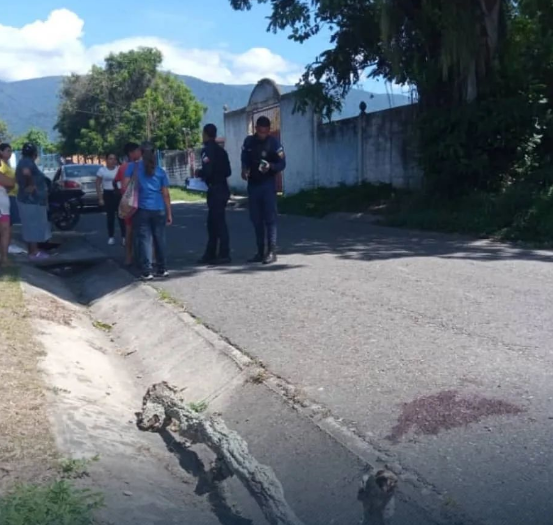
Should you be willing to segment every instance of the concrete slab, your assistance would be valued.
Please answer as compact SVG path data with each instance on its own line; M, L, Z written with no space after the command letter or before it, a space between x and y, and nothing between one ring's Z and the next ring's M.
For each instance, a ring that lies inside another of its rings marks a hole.
M31 268L22 270L24 291L38 341L44 348L46 354L42 365L49 385L49 403L52 426L61 458L90 460L97 456L98 462L92 461L84 468L88 475L76 482L79 486L87 487L104 495L106 507L97 516L99 525L133 525L137 523L161 525L234 523L235 516L227 509L220 510L218 515L214 510L208 492L201 496L195 493L197 472L191 473L181 469L174 454L158 435L144 433L137 430L133 414L139 407L140 394L131 377L126 373L123 358L115 354L109 336L95 329L87 312L75 299L70 290L58 279ZM188 457L195 457L194 451L187 451ZM48 315L41 309L45 304L48 308Z

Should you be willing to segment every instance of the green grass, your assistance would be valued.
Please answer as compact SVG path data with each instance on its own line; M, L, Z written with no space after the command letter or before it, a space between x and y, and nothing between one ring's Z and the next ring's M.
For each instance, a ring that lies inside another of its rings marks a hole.
M279 197L279 209L280 213L311 216L320 218L332 213L342 212L365 213L393 199L398 192L389 185L376 185L365 183L357 186L341 186L333 188L321 188L303 191L291 196L285 196Z
M100 457L97 455L91 458L83 458L79 459L71 458L67 458L60 461L59 470L63 477L67 479L81 478L89 476L88 468L91 464L99 461Z
M209 404L205 401L202 401L198 402L194 402L189 404L189 408L194 412L199 414L205 412L208 408Z
M93 321L93 326L99 330L110 333L113 328L113 325L97 320Z
M173 296L167 291L164 289L160 288L156 288L160 301L164 302L170 305L182 308L184 308L184 304L179 300Z
M171 187L169 190L172 201L200 202L207 200L205 194L200 192L195 192L180 188L176 187Z
M279 199L280 212L315 217L321 217L338 212L354 212L369 213L379 216L381 224L396 227L450 233L454 233L512 241L521 241L541 246L553 246L553 185L545 189L530 182L520 182L509 186L499 193L490 194L481 192L468 195L454 201L426 197L419 193L393 190L390 186L364 184L359 186L315 189Z
M94 521L94 512L103 506L103 499L100 494L89 490L76 488L72 483L66 480L60 480L44 485L20 485L0 499L0 525L92 525Z

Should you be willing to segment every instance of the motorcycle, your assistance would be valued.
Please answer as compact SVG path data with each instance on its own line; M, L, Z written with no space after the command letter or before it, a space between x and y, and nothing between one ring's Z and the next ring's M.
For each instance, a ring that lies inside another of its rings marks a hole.
M84 192L79 189L65 189L54 183L49 183L48 213L48 218L60 231L68 231L74 229L77 225L80 219L81 211L83 207L82 197L84 196Z

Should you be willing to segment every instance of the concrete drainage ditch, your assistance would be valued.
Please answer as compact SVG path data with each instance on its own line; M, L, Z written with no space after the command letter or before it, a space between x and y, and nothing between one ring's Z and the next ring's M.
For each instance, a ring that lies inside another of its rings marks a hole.
M50 275L33 270L29 282L58 296L81 304L83 318L78 323L79 338L88 340L88 348L66 345L48 372L60 381L56 388L70 390L75 387L73 366L84 367L76 353L86 355L87 379L93 383L99 379L94 370L93 361L103 361L103 376L118 384L117 393L101 396L104 403L117 402L109 417L98 413L91 419L78 420L79 413L88 411L81 406L77 410L69 401L57 414L62 436L69 426L75 435L62 437L66 445L85 440L88 427L113 427L110 432L117 434L116 445L109 441L104 447L107 454L119 451L113 462L129 476L141 476L136 468L129 471L129 464L141 457L145 446L157 451L139 468L159 472L159 457L163 457L163 468L174 473L176 468L183 468L185 476L196 476L195 496L207 495L211 511L222 525L271 524L337 525L370 524L420 525L474 522L444 513L437 491L421 499L418 486L395 469L386 469L386 458L343 433L324 409L296 398L294 387L273 376L256 362L236 349L185 312L185 305L168 304L153 287L136 282L111 261L93 265L72 264L50 269ZM175 507L174 517L191 494L179 495L172 485L160 500L147 505L152 521L141 519L142 523L174 523L162 517L161 504ZM136 412L146 390L140 422L143 429L156 430L162 438L144 445L134 421L127 420L129 414ZM178 523L204 523L183 515ZM51 338L47 343L53 355L60 352ZM121 443L131 436L134 452ZM81 394L89 402L93 392ZM363 476L369 462L373 471ZM80 449L93 453L90 444ZM147 499L149 493L143 486L142 493ZM202 410L189 410L202 405Z

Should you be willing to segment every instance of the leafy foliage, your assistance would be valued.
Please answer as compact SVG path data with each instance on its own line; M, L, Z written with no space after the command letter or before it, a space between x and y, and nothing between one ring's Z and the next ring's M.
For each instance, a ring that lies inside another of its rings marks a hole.
M199 140L199 127L204 109L196 100L189 89L170 74L159 72L163 56L157 49L143 48L128 52L108 55L103 68L95 66L87 75L73 75L65 80L61 92L61 102L56 128L62 136L61 148L64 154L81 153L87 155L98 155L112 151L119 152L124 144L130 140L141 141L147 139L155 143L158 148L177 149L184 147L184 129L189 129L194 140Z
M10 493L0 500L0 525L26 525L30 524L37 525L93 525L93 512L97 509L101 508L103 504L102 497L98 494L89 490L76 489L69 481L61 480L44 486L34 485L25 485L17 487Z
M300 109L310 102L326 115L340 107L342 97L368 73L368 77L382 77L387 81L415 86L422 103L445 104L462 101L473 96L478 90L478 82L488 74L498 46L501 22L507 0L300 0L273 0L268 30L272 31L289 30L291 39L301 43L325 29L331 30L331 48L325 51L307 67L300 84ZM235 9L252 9L253 0L229 0Z
M420 162L424 171L427 194L450 199L476 192L502 192L516 181L529 181L534 173L544 173L543 168L553 164L553 122L553 4L547 0L272 0L268 31L288 30L291 39L302 42L328 27L332 33L330 48L308 65L300 83L299 110L310 104L327 116L340 106L341 97L366 75L414 87L419 99L419 117L416 137L419 142ZM249 9L265 0L229 0L235 9Z
M25 143L31 143L40 148L45 153L52 153L56 152L56 145L50 141L47 133L43 130L36 128L31 128L28 132L14 140L11 145L16 150L21 150Z
M7 124L2 120L0 120L0 142L6 142L10 140L10 135Z

